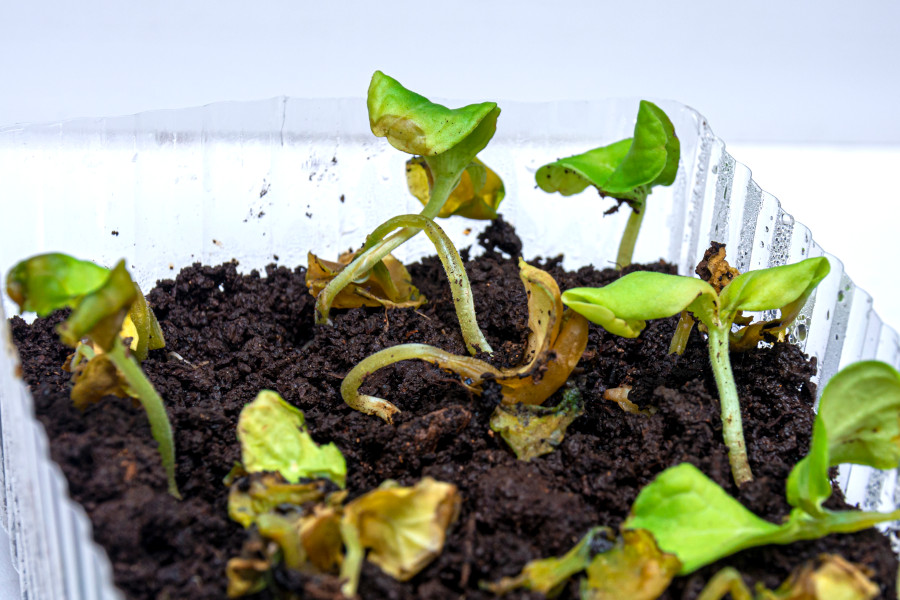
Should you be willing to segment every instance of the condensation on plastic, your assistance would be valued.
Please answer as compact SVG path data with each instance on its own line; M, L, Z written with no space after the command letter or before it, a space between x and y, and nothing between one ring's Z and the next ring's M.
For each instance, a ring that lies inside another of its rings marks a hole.
M418 212L421 207L405 188L404 156L370 134L363 100L305 100L278 98L260 102L215 104L199 108L0 129L0 272L5 273L16 260L39 252L62 251L110 266L122 256L144 290L195 261L211 264L237 259L245 272L274 262L292 266L305 263L308 249L327 257L359 245L374 226L397 214ZM810 233L752 180L750 170L733 159L699 113L678 103L660 102L673 121L682 144L682 160L674 186L653 191L635 254L635 261L669 260L689 275L711 240L727 243L731 262L742 271L789 263L813 256L828 256L832 270L806 306L789 336L817 361L819 387L843 365L874 357L900 367L900 339L872 310L872 297L852 284L839 260L817 245ZM109 559L91 539L91 526L81 507L68 499L65 479L49 457L45 433L33 416L33 401L16 372L17 359L4 314L13 314L14 306L5 298L0 311L1 470L0 516L10 532L12 552L26 599L119 599L112 582ZM572 198L544 194L534 185L534 172L546 162L631 135L638 100L503 105L497 135L481 157L504 178L508 195L500 210L522 236L525 256L565 254L566 267L611 265L628 211L602 218L609 202L588 191ZM869 510L889 510L900 504L897 474L855 466L840 469L839 479L849 501ZM486 224L453 217L440 223L459 247L469 246ZM426 236L419 236L397 252L401 260L415 259L430 252Z

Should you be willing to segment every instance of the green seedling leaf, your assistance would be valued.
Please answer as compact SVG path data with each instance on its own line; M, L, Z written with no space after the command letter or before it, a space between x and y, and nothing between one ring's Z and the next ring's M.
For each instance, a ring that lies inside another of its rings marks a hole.
M520 588L538 592L552 598L558 595L569 578L586 569L595 555L612 547L607 539L611 533L608 528L594 527L572 549L563 556L558 558L554 557L529 561L517 576L503 578L499 581L491 583L482 583L480 587L498 595L505 594Z
M686 462L664 471L640 492L632 507L631 513L623 525L623 529L645 529L654 535L660 549L678 557L682 564L680 574L686 575L703 566L744 549L769 544L786 544L801 540L816 539L832 533L849 533L871 527L878 523L900 518L900 511L885 513L854 511L824 511L813 516L800 508L795 508L783 524L777 525L757 517L694 466Z
M352 282L341 290L332 301L331 306L335 308L351 308L363 306L392 308L416 308L425 303L426 299L411 282L411 277L403 264L391 255L388 255L361 279ZM309 252L306 284L312 296L317 297L321 292L356 256L352 253L342 254L337 262L326 261Z
M279 473L261 472L248 475L231 486L228 501L228 509L229 517L246 528L257 522L260 516L273 511L281 505L292 505L300 507L308 503L322 502L328 493L322 480L299 483L288 483Z
M457 186L453 190L437 216L441 218L447 218L451 216L460 216L471 219L490 220L497 218L497 209L505 196L505 188L499 176L476 157L464 171ZM430 199L433 179L426 161L423 157L415 157L407 162L406 168L407 184L411 194L417 198L422 204L427 206Z
M821 514L821 505L831 494L831 484L828 475L828 467L846 463L867 465L880 469L893 469L900 463L900 373L888 365L877 361L862 361L846 367L831 378L823 391L814 425L810 453L796 465L788 478L787 493L789 502L811 514Z
M19 305L21 311L36 312L41 318L61 308L74 308L84 296L100 288L109 277L109 270L92 262L79 260L68 255L56 253L35 256L16 264L7 275L7 292L11 299Z
M536 172L536 180L539 187L546 192L559 192L566 196L581 192L589 185L596 187L601 195L642 202L649 191L645 186L660 185L670 185L674 180L680 156L680 143L675 135L674 128L664 112L651 102L641 100L633 137L543 166Z
M583 413L580 394L576 387L564 392L563 399L557 407L546 408L541 406L524 404L502 405L497 406L490 420L490 428L501 435L506 442L513 450L519 460L529 461L533 458L552 452L562 442L568 426Z
M274 391L262 390L254 400L243 408L238 421L238 437L241 443L242 461L245 468L249 473L268 471L279 472L288 482L296 483L302 479L328 478L343 489L346 481L346 463L339 449L332 443L320 446L313 441L307 430L302 412L286 402Z
M637 271L629 274L602 288L573 288L562 293L562 303L613 334L628 338L637 337L646 325L646 320L670 317L684 310L691 311L705 322L714 320L718 307L718 298L713 288L707 283L698 279L645 271Z
M371 130L377 137L386 137L392 146L404 152L426 156L439 155L460 146L467 146L473 158L487 143L495 130L499 109L493 101L470 105L456 109L449 109L405 88L398 81L376 70L369 85L367 104Z
M733 336L740 347L755 347L763 332L771 336L781 334L796 318L815 288L830 273L830 266L825 256L805 260L798 263L749 272L739 275L724 288L720 297L723 320L732 322L741 311L760 311L780 309L780 315L778 319L754 327L749 327Z
M679 560L674 555L661 552L651 534L642 530L623 531L623 536L613 549L595 556L586 569L587 577L581 582L581 600L618 600L624 598L631 600L654 600L660 596L681 568Z
M757 544L753 542L775 535L779 527L756 516L691 464L683 463L664 471L640 492L623 527L627 529L644 529L652 533L660 549L677 556L682 564L681 574L687 574L722 557Z
M425 477L412 487L402 487L392 481L386 481L377 489L360 496L345 507L341 528L347 553L340 573L348 582L343 589L346 596L355 595L363 554L368 548L368 559L393 578L402 581L409 580L441 553L447 530L458 515L460 499L455 485Z

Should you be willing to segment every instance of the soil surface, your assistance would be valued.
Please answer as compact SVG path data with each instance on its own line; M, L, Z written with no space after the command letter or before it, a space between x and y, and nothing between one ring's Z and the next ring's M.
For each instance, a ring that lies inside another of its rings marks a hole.
M409 582L398 583L367 562L359 592L364 599L477 599L494 597L478 588L479 582L516 574L529 560L565 553L595 524L618 528L639 490L665 468L685 461L696 465L758 515L776 522L789 512L783 493L789 469L808 450L813 416L813 364L795 347L785 344L732 355L754 481L738 492L731 481L714 383L703 338L695 328L684 356L666 354L677 319L652 321L640 337L627 341L592 325L586 351L572 379L581 388L585 407L556 452L522 463L487 426L498 393L489 389L481 397L470 394L453 375L418 360L400 363L369 376L361 391L387 398L402 410L392 426L348 408L338 392L342 377L358 362L375 351L401 343L428 343L458 354L465 353L445 274L435 257L409 267L415 283L430 301L417 310L354 309L332 312L333 327L313 326L313 303L304 283L305 268L267 267L265 273L238 274L236 264L185 267L174 280L162 280L148 297L165 333L167 348L152 352L143 368L164 399L176 436L178 482L185 500L179 503L167 494L164 476L144 412L129 401L110 397L80 413L68 399L69 375L60 368L70 351L59 343L53 329L62 314L28 325L16 316L10 321L39 417L51 439L51 452L68 479L70 492L92 518L95 537L111 556L117 585L132 599L224 599L226 564L246 540L243 529L227 517L224 478L240 455L235 432L239 411L263 388L273 389L304 411L312 435L318 443L335 442L347 458L350 499L391 478L410 485L425 475L458 485L464 503L440 557ZM479 322L495 352L495 365L517 364L528 332L526 299L515 260L522 247L511 228L500 220L478 239L487 251L467 263ZM794 567L827 551L871 568L885 598L895 598L896 560L884 535L871 531L784 546L749 550L674 582L663 598L694 598L708 578L725 563L737 567L748 582L777 586ZM561 288L605 285L621 274L613 270L562 270L559 258L531 261L553 274ZM306 598L334 598L339 585L333 576L311 577L279 570L274 579ZM634 386L629 398L642 407L657 407L653 416L627 414L601 394L623 384ZM577 599L577 583L572 581L561 597ZM519 591L507 598L540 598L540 594ZM641 268L670 271L662 262ZM837 493L829 503L843 505ZM546 404L559 402L560 390Z

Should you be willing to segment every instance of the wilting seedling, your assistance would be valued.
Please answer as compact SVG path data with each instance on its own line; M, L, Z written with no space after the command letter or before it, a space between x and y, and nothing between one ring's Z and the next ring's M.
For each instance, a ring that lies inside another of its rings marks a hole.
M519 460L529 461L533 458L552 452L562 441L568 427L575 419L583 414L580 392L575 386L564 391L562 400L557 407L545 407L538 405L516 404L509 405L499 404L490 418L490 428L500 434L516 455Z
M632 137L542 166L536 173L536 183L547 193L558 192L565 196L581 193L588 185L594 186L603 197L607 196L628 204L632 210L619 246L616 263L620 269L631 264L634 248L646 208L646 199L656 185L669 186L675 181L680 155L680 143L669 118L659 107L648 101L641 101Z
M7 276L7 292L23 311L35 311L41 318L61 308L72 308L72 314L58 328L61 342L77 350L71 366L76 372L73 399L80 408L107 395L136 398L146 411L153 437L158 444L163 467L167 475L169 492L180 499L175 478L174 442L170 424L161 398L141 370L137 358L144 359L149 350L164 347L160 326L122 260L111 270L63 254L53 253L33 257L15 265ZM123 343L122 333L132 339L130 352Z
M356 410L378 416L387 422L392 422L393 417L399 410L395 405L384 399L359 393L359 388L366 376L381 368L400 361L415 359L426 361L458 374L466 386L476 393L480 393L482 383L489 379L501 384L504 404L540 405L566 381L583 353L587 342L588 325L585 319L571 310L564 312L558 286L550 274L519 261L520 273L528 298L530 332L522 365L514 368L499 369L488 363L471 357L458 356L435 347L423 344L403 344L384 349L366 358L352 369L342 383L341 392L345 402Z
M849 366L833 376L823 392L814 425L810 453L792 469L787 484L787 499L793 509L784 523L777 525L757 517L694 466L686 463L667 469L640 492L623 527L627 529L643 529L652 533L661 549L678 557L683 575L744 549L769 544L786 544L801 540L815 539L831 533L850 533L900 518L900 510L887 513L856 511L830 511L821 505L832 493L828 467L850 462L880 468L895 468L900 460L900 373L884 363L866 361Z
M710 359L720 398L724 440L727 446L733 477L738 486L752 479L744 438L737 390L730 363L729 348L730 335L741 337L741 332L731 333L732 326L743 311L759 311L780 309L782 317L770 323L772 332L786 328L796 316L816 286L830 272L827 259L820 257L805 260L799 263L750 272L737 276L719 293L708 283L699 279L651 272L633 272L602 288L577 288L565 291L561 299L567 306L614 334L630 338L637 337L644 328L648 319L666 318L687 310L707 327Z
M426 477L408 488L390 480L346 504L347 491L329 492L326 478L342 487L346 478L346 462L335 444L316 446L306 430L303 413L288 404L275 392L264 390L241 413L238 428L244 470L236 469L229 497L229 515L246 528L254 530L262 540L274 543L276 551L267 551L258 538L251 538L240 558L233 559L228 563L229 597L235 597L260 591L267 585L267 573L280 560L291 570L318 573L339 573L344 582L342 590L346 597L355 597L363 562L366 558L396 580L406 581L415 575L442 552L447 529L457 516L460 502L455 486Z
M376 70L370 84L367 103L371 129L376 136L386 137L390 144L401 151L421 156L426 166L430 185L428 200L419 216L430 222L439 215L465 172L494 135L499 109L495 103L489 102L452 109L436 104L405 88L392 78ZM420 222L400 222L400 230L386 237L398 227L383 225L368 236L366 243L356 259L334 277L317 297L316 308L316 321L321 324L327 322L329 312L336 295L351 282L362 278L390 253L424 228ZM491 351L482 335L481 339L467 339L467 345L486 351Z
M862 568L845 560L841 556L825 554L817 558L818 566L812 561L806 563L792 573L788 579L773 592L759 585L755 594L751 593L737 570L729 567L721 569L711 578L696 600L720 600L730 593L732 600L872 600L880 594L880 588L870 580Z
M588 532L576 546L562 557L541 559L529 562L517 576L504 578L498 582L482 584L483 588L498 594L504 594L519 588L540 592L551 598L559 594L566 582L572 577L582 572L587 575L581 581L580 597L584 600L655 600L667 587L680 568L680 563L674 555L661 552L650 534L645 531L625 531L619 539L610 541L611 530L601 527L595 527Z

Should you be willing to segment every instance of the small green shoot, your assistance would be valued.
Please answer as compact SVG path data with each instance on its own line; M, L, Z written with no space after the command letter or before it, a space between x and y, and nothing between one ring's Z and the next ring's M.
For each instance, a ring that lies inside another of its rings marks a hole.
M23 311L33 311L44 317L59 308L73 308L72 314L58 328L61 342L75 349L76 386L73 392L75 401L80 405L96 400L106 394L128 395L137 398L147 414L152 434L158 445L162 463L167 476L169 493L180 499L175 478L174 439L163 401L141 370L136 355L164 345L159 324L121 260L112 270L62 254L54 253L32 257L15 265L7 275L7 292ZM125 334L132 338L132 352L127 351L122 339L123 326L128 321L132 322ZM79 363L81 358L88 358L87 368ZM114 366L116 373L111 373L106 361ZM89 341L90 347L81 343L85 339Z
M771 331L786 328L798 313L816 286L830 271L826 257L806 259L799 263L750 272L738 276L719 293L707 282L693 278L644 271L631 273L602 288L574 288L563 293L562 300L569 307L614 334L629 338L637 337L646 325L646 320L670 317L685 311L690 312L706 326L708 333L709 355L720 398L724 437L735 482L739 486L752 479L743 433L739 401L730 362L729 341L732 327L742 311L758 311L780 309L782 317L772 324Z
M427 203L420 214L424 221L431 221L439 215L464 174L493 136L500 110L494 102L488 102L452 109L431 102L422 96L407 89L390 77L377 70L371 80L367 102L371 130L376 136L385 137L392 146L404 152L422 156L429 176L430 188ZM332 303L338 292L353 281L360 280L386 256L419 232L424 227L418 222L414 224L403 224L400 230L387 237L396 227L383 225L370 234L360 255L324 288L316 298L316 323L326 324ZM491 352L485 340L466 339L472 353L474 348Z
M504 404L541 404L566 381L583 353L587 342L588 325L586 319L571 311L564 312L558 286L549 274L520 260L520 273L528 298L530 332L522 365L508 369L499 369L488 363L471 357L458 356L435 347L423 344L403 344L384 349L366 358L354 367L342 382L341 393L346 403L356 410L378 416L387 422L392 422L393 415L400 411L395 405L384 399L359 393L359 389L365 377L379 369L399 361L415 359L426 361L459 374L466 387L479 394L483 383L487 378L495 381L502 386Z
M784 523L777 525L757 517L691 464L683 463L665 470L640 492L623 529L643 529L652 533L661 549L677 556L681 562L683 575L744 549L769 544L786 544L801 540L815 539L831 533L851 533L888 521L900 519L900 509L889 513L827 510L821 505L832 492L827 468L846 462L893 469L900 458L900 373L883 363L868 361L849 366L833 376L823 392L814 426L810 453L794 467L788 479L787 498L793 509Z
M675 181L680 157L680 143L669 118L659 107L648 101L641 101L632 137L542 166L536 173L536 182L541 189L549 193L558 192L565 196L581 193L588 185L594 186L603 198L607 196L628 204L632 210L618 250L616 265L621 269L631 264L634 248L646 208L646 199L656 185L669 186Z

